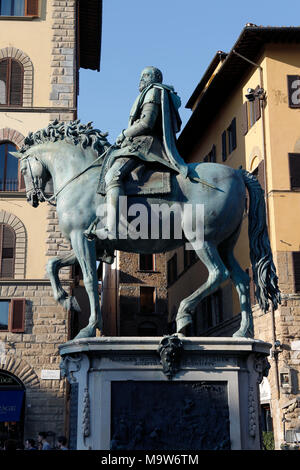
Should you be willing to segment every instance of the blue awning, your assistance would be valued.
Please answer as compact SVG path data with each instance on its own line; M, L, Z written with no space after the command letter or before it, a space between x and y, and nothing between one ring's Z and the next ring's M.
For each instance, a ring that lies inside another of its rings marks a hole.
M15 390L13 391L0 391L0 422L16 422L20 420L20 416L21 412L24 395L24 390Z

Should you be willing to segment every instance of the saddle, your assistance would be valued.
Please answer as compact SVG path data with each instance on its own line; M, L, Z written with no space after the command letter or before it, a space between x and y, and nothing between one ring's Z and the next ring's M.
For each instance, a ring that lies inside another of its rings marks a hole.
M153 195L169 194L171 191L171 170L159 163L147 161L145 164L143 160L136 159L137 165L127 176L123 183L124 190L126 195ZM100 178L98 186L97 193L104 195L106 195L105 175L108 170L114 161L113 156L107 155L107 157L103 163L100 174Z
M171 191L171 175L169 170L162 168L162 165L153 164L149 163L145 164L141 163L140 165L133 170L131 172L126 179L124 186L125 194L128 195L150 195L169 194Z

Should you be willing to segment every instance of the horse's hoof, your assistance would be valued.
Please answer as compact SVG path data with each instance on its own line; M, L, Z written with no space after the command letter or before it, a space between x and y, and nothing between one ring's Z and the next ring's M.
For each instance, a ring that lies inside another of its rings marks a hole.
M253 330L249 329L248 329L245 331L244 329L240 329L231 336L236 337L241 337L253 339L254 338L254 334Z
M176 332L179 333L184 334L188 326L190 326L192 323L192 318L190 314L186 314L176 319Z
M84 338L95 337L96 335L96 326L88 325L88 326L82 329L74 339L79 339Z

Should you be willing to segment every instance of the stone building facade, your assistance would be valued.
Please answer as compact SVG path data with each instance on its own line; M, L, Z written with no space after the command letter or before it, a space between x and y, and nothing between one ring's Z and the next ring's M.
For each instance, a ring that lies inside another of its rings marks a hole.
M241 165L248 171L256 175L265 192L267 225L283 301L276 311L271 310L265 314L259 309L251 280L250 291L254 322L254 336L272 344L270 361L271 369L261 388L261 417L264 431L274 434L276 450L287 441L292 448L296 442L296 435L300 429L299 387L300 359L300 296L299 271L300 261L299 242L300 238L299 211L300 198L299 107L299 59L300 27L259 27L249 23L245 27L229 53L218 51L197 86L187 104L193 114L179 137L180 151L188 162L216 162L237 168ZM236 291L230 281L226 281L211 295L200 303L195 314L195 334L201 336L231 336L240 326L240 308ZM206 280L207 271L200 261L194 261L185 266L182 260L183 254L178 251L167 255L167 263L170 267L176 254L177 261L168 291L169 301L169 312L176 311L183 293L187 296ZM235 249L235 255L241 266L252 278L251 263L249 257L247 204L246 204L240 236Z
M27 438L36 438L39 431L49 432L49 443L54 444L55 436L69 433L68 405L69 395L67 382L60 377L58 345L68 340L74 332L72 328L72 312L67 312L55 302L45 267L49 259L67 252L71 248L59 230L55 208L45 203L34 209L27 204L24 183L18 168L18 161L9 152L20 148L28 133L45 127L55 119L66 121L77 119L77 97L80 66L99 71L100 58L102 2L77 0L21 1L0 3L0 197L0 411L7 400L19 395L20 403L9 403L18 410L14 416L0 414L0 447L5 439L10 438L22 441ZM64 289L70 294L74 288L74 274L70 268L63 268L59 274ZM86 30L90 33L87 40Z
M170 327L168 323L168 312L166 266L165 254L144 255L124 252L116 252L116 257L114 263L103 267L102 288L102 308L104 327L104 334L110 336L161 336L169 333Z

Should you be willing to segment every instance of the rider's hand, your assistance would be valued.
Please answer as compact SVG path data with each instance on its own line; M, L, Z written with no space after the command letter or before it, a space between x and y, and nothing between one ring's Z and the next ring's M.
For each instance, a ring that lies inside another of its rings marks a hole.
M122 133L118 136L116 140L116 144L119 146L121 146L121 145L125 139L125 136L122 130Z

